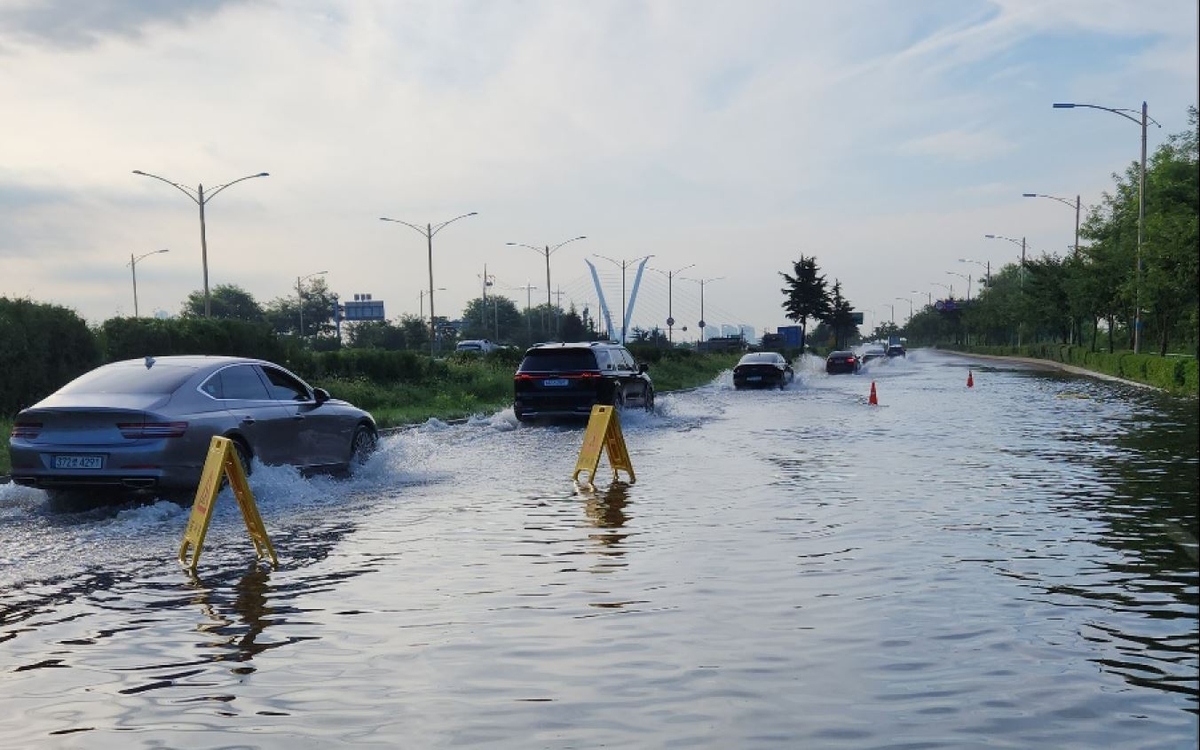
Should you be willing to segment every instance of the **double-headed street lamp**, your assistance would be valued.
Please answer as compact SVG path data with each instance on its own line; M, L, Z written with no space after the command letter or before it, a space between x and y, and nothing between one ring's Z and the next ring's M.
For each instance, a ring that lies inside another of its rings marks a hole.
M1067 199L1051 195L1036 193L1022 193L1023 197L1046 198L1054 200L1074 209L1075 213L1075 241L1073 247L1073 252L1078 254L1079 246L1080 212L1081 208L1080 196L1078 195L1073 203Z
M1137 257L1135 291L1134 353L1140 352L1140 330L1141 326L1140 307L1140 290L1142 270L1142 246L1144 238L1146 169L1147 151L1147 124L1152 122L1161 129L1161 124L1149 117L1147 103L1143 101L1140 112L1140 120L1131 115L1138 114L1135 110L1105 107L1100 105L1073 103L1053 103L1053 108L1088 108L1108 111L1140 125L1141 131L1141 144L1139 178L1137 240Z
M704 318L704 288L706 284L715 281L724 279L726 277L713 277L705 279L689 279L700 285L700 319L698 323L700 330L700 339L702 343L705 341L706 329L706 322Z
M299 337L302 342L304 337L303 314L303 306L304 302L302 286L302 282L311 278L327 274L328 270L323 270L297 278L297 286L299 314Z
M131 269L133 288L133 295L135 310L135 318L139 318L138 307L138 303L136 279L136 263L144 258L153 255L168 252L170 250L165 248L159 250L148 252L135 258L132 253L129 265Z
M1020 263L1020 273L1019 278L1022 289L1025 275L1026 255L1026 241L1024 236L1020 240L1010 237L991 234L985 234L984 237L988 239L997 239L1004 240L1019 246L1021 248Z
M436 332L436 319L434 311L434 287L432 261L432 238L446 226L460 219L477 215L477 212L470 212L455 217L435 225L427 223L424 227L394 218L380 217L380 220L404 225L409 227L426 237L428 252L428 265L430 308L430 349L431 359L435 354L437 337Z
M585 236L578 236L559 243L553 246L546 245L542 247L539 247L521 243L507 242L506 245L523 247L531 249L545 256L546 278L547 306L547 314L550 315L553 309L551 299L550 256L557 250L565 245L578 240L582 240L588 238ZM557 338L557 329L553 333ZM547 333L550 326L546 325Z
M204 317L211 317L211 307L209 286L206 239L205 212L205 204L223 190L239 182L250 179L269 176L268 172L263 172L242 177L218 186L206 195L203 185L199 184L195 191L180 184L159 176L139 170L133 170L133 174L154 178L172 186L179 190L199 206L200 230L202 253L204 304Z
M693 267L696 264L690 264L679 269L663 271L659 269L652 269L668 277L668 317L666 321L668 328L668 338L669 344L673 343L673 325L675 321L673 317L672 296L672 283L674 275Z
M622 306L621 329L621 343L625 345L626 337L627 322L626 301L626 269L633 264L646 261L655 256L652 254L629 260L617 260L603 255L595 254L593 256L609 261L620 268L622 276ZM639 269L638 281L640 281L641 273Z

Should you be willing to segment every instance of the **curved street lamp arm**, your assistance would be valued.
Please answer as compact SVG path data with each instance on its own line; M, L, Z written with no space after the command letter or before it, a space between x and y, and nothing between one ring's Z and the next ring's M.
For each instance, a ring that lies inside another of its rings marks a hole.
M1056 196L1046 194L1030 193L1023 193L1022 197L1035 197L1052 199L1064 204L1073 210L1077 208L1076 201L1073 201Z
M477 212L470 212L455 217L434 226L428 235L431 238L448 225L460 219L477 215Z
M269 173L265 172L261 172L253 175L248 175L218 186L207 194L205 198L206 203L212 199L217 194L227 188L239 182L250 179L269 176Z
M1013 243L1019 245L1024 244L1019 240L1009 237L991 234L984 234L985 238L994 239L999 239L1006 240Z
M411 228L428 238L431 236L424 227L420 227L402 220L384 217L380 217L380 220L389 222L402 224Z
M135 169L131 172L137 175L149 177L156 179L174 187L182 192L194 202L198 205L201 205L198 196L190 189L163 177Z
M1140 115L1141 111L1123 108L1111 108L1098 105L1075 103L1053 103L1053 108L1091 108L1111 112L1131 121L1140 126L1142 125L1141 118L1132 116L1135 114ZM1161 124L1147 114L1146 120L1161 128Z
M618 261L610 257L599 254L594 253L593 256L599 258L606 260L621 268L627 267L628 262L622 261Z
M547 254L544 248L534 246L522 243L506 242L505 244L508 246L516 246L528 248L533 250L543 255Z
M135 263L151 255L169 252L169 248L159 249L161 250L151 251L138 256L132 260L130 265Z
M572 242L579 240L586 239L586 236L578 236L562 242L550 248L544 253L548 256L563 246Z
M650 269L667 276L670 278L682 272L695 266L695 263L670 271L665 271L661 269L653 268Z

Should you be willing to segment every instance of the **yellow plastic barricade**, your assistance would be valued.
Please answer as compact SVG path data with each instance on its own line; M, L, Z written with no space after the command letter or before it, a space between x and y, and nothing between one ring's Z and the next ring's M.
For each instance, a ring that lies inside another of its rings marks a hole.
M601 452L607 449L608 456L614 480L619 478L619 470L623 469L628 473L630 483L634 483L636 478L622 434L617 413L613 406L603 405L594 405L586 429L583 443L572 478L578 483L581 472L589 471L587 485L594 485L594 480L599 464Z
M187 553L190 546L192 554L188 569L194 573L197 567L215 503L221 489L221 476L228 478L259 560L269 556L273 565L277 567L278 559L269 539L259 513L243 467L232 441L215 435L211 441L192 509L179 552L180 563L187 564Z

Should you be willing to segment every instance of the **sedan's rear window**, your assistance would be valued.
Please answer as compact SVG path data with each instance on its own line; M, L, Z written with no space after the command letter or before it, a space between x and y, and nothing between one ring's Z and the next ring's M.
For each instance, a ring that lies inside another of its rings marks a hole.
M196 368L157 363L149 368L139 364L102 367L79 377L60 389L59 393L66 394L168 394L174 392L196 372Z
M527 372L532 371L540 372L547 371L572 371L593 370L597 369L596 357L591 350L583 349L548 349L530 352L526 355L520 366L519 371Z

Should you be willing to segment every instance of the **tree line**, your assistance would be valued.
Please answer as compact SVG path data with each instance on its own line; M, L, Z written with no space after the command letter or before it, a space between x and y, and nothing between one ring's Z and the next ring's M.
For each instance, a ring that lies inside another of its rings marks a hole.
M930 306L915 314L906 327L908 338L930 344L949 341L990 345L1029 345L1047 341L1113 351L1133 348L1135 324L1140 317L1142 352L1163 355L1173 351L1200 354L1200 169L1197 107L1188 109L1188 130L1169 136L1147 161L1143 237L1139 250L1138 236L1140 163L1135 162L1113 177L1115 184L1088 212L1080 228L1080 246L1064 254L1048 253L1005 266L990 275L975 300L958 300L952 309L937 310Z

